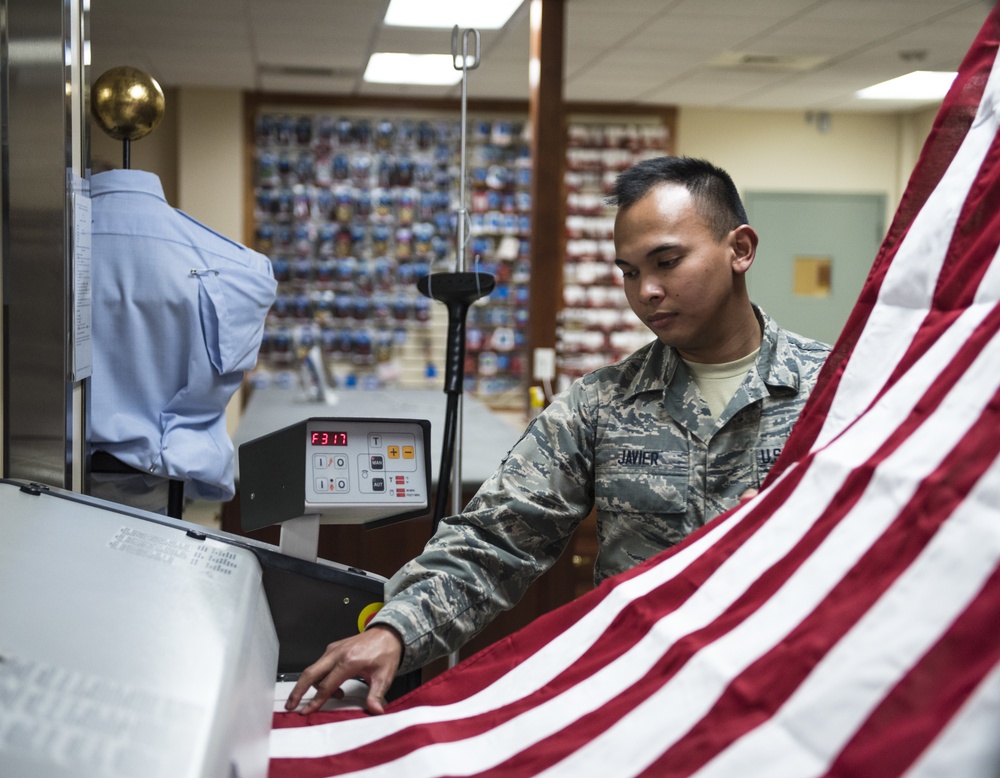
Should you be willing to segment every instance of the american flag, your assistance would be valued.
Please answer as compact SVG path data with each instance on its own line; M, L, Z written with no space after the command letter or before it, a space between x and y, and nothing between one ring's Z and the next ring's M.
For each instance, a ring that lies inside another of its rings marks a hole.
M693 533L685 542L486 649L390 705L384 717L349 711L310 715L276 714L271 743L271 778L333 776L632 776L1000 776L1000 263L994 260L1000 246L1000 76L995 65L1000 29L1000 10L992 11L945 99L872 271L799 424L759 497Z

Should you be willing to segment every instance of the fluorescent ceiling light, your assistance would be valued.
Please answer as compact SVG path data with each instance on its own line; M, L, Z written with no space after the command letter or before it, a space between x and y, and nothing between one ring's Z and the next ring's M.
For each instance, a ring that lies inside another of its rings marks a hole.
M900 100L924 100L928 101L943 99L957 74L952 72L915 71L905 75L892 79L856 92L856 97L863 99Z
M457 25L462 28L495 29L502 28L521 4L523 0L391 0L384 19L384 24L394 26L423 27L450 29Z
M454 85L462 79L462 71L454 69L452 56L448 54L373 53L370 58L363 79L368 82L398 84Z

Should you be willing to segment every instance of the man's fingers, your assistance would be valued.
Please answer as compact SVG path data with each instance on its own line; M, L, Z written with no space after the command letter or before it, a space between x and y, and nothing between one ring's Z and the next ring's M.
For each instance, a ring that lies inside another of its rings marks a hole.
M303 715L312 713L318 711L332 695L333 690L326 688L324 683L317 687L315 696L306 703L301 712Z
M384 714L386 701L384 697L376 694L371 690L370 690L365 703L366 710L371 714L378 715Z
M385 712L386 696L394 678L393 674L387 674L384 672L378 672L373 677L369 684L369 690L366 700L365 706L369 713L380 715Z
M302 707L302 713L311 713L319 709L333 695L339 694L341 685L350 678L360 678L369 684L369 693L366 699L366 708L373 713L384 712L385 695L391 684L399 664L402 651L402 641L394 630L377 626L356 636L330 644L321 658L303 672L293 688L285 704L285 710L294 710L299 706L310 687L316 687L316 695Z
M341 686L342 681L338 681L332 673L317 683L310 683L308 679L303 681L304 675L300 679L290 694L285 704L286 710L295 710L310 687L316 688L315 695L304 705L301 711L304 714L314 712L319 709L331 698L343 698L343 693Z
M300 712L304 715L316 712L331 698L343 699L344 693L338 681L331 681L332 674L313 686L316 690L315 695L304 704ZM371 714L383 714L386 703L385 695L391 683L391 681L369 685L369 691L366 697L365 707ZM297 698L293 700L297 687L293 691L286 703L286 710L294 710L309 687L307 686Z
M304 695L311 686L311 683L304 674L301 674L285 703L285 709L290 711L298 707Z
M310 688L316 687L316 695L307 703L302 712L306 713L318 710L340 686L346 678L336 672L339 663L336 654L328 649L327 653L316 662L303 671L289 695L284 706L286 710L295 710L299 705Z

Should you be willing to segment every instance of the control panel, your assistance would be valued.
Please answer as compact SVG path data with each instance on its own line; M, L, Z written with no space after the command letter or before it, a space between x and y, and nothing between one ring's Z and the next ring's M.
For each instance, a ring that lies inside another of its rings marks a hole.
M240 512L244 530L252 530L306 516L318 518L319 523L379 525L426 514L430 503L430 423L425 420L374 418L323 418L307 419L239 446L240 480Z
M315 419L307 422L304 443L307 452L306 485L306 513L337 505L342 508L384 506L391 508L428 505L428 500L422 430L419 425L405 422L388 423L371 420L330 420Z

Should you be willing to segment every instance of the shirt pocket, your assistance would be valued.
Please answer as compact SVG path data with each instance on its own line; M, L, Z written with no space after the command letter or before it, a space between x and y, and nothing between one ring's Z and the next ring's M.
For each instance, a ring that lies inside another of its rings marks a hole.
M689 460L689 451L655 451L619 447L598 458L595 491L595 505L598 511L605 513L655 515L687 513Z

